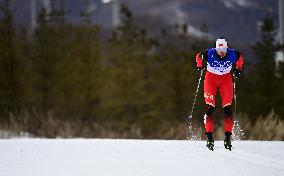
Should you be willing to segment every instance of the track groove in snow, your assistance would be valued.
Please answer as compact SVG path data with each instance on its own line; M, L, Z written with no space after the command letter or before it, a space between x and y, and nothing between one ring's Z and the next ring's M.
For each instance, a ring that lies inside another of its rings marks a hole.
M0 175L7 176L97 176L170 176L176 175L183 176L197 175L202 176L214 175L223 176L231 175L229 176L252 175L263 176L267 175L280 176L284 176L284 142L235 141L232 143L234 148L231 152L224 149L222 141L216 141L216 148L213 152L208 150L205 146L205 141L181 141L149 140L118 140L86 139L70 139L66 140L56 139L12 139L10 140L0 140Z

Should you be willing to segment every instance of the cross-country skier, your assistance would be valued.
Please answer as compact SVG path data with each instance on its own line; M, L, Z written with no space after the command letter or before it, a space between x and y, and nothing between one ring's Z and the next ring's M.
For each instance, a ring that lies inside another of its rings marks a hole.
M204 97L206 105L206 112L204 117L205 129L205 133L207 137L207 146L210 150L214 150L214 143L213 134L214 126L213 119L213 113L215 109L215 98L217 90L219 90L222 100L222 105L224 112L224 127L225 137L224 144L225 148L231 150L231 139L233 124L232 102L233 96L233 80L232 75L236 78L239 76L243 67L244 59L242 53L234 49L228 47L226 40L224 38L220 38L216 40L216 47L208 49L202 51L196 55L196 62L198 71L199 70L207 69L204 81Z

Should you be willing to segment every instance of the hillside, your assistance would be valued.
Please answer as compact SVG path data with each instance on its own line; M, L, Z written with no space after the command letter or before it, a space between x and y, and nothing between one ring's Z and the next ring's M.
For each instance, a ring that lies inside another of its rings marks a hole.
M259 39L258 26L259 23L267 13L271 13L275 17L275 21L277 22L278 8L278 1L276 0L267 1L249 0L219 0L215 1L209 0L181 0L177 1L167 0L145 0L141 1L125 0L120 0L120 2L126 4L133 13L136 18L143 18L143 20L138 20L140 23L148 28L152 31L163 26L172 26L176 24L188 24L190 33L197 36L201 35L200 27L204 24L207 26L209 34L214 38L221 36L225 36L235 42L242 43L252 43ZM88 0L89 8L94 11L93 22L108 30L111 26L111 9L112 9L110 4L102 4L102 0ZM63 0L65 1L52 0L55 9L60 9L62 5L62 1L67 12L66 17L67 21L74 22L78 22L80 19L80 12L86 8L86 1L82 0L78 1L72 0ZM30 5L29 1L22 2L21 0L13 0L11 6L14 12L16 23L20 25L30 26ZM42 5L39 1L37 4L37 11L40 11Z

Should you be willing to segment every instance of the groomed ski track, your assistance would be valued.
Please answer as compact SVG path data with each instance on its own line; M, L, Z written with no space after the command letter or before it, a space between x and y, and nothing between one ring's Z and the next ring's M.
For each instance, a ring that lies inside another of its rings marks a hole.
M196 176L237 176L248 175L265 176L269 175L274 176L284 176L284 142L252 141L233 141L233 151L225 150L222 141L215 142L215 149L213 152L208 150L205 146L205 141L148 140L132 140L90 139L10 139L6 140L0 140L0 175L7 176Z

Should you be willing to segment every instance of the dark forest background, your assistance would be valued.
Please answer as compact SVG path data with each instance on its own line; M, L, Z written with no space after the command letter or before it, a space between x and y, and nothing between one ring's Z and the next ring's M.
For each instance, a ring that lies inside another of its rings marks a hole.
M65 21L65 9L54 11L48 14L45 9L41 10L37 18L37 28L32 33L24 28L20 30L15 27L9 0L1 1L0 9L0 126L3 131L19 134L26 133L34 137L62 137L66 138L75 137L171 139L186 139L188 120L197 84L199 73L195 67L195 54L206 48L214 47L216 41L205 37L200 38L189 35L186 24L178 24L170 28L161 28L159 33L154 33L145 28L133 18L133 14L125 5L121 5L120 13L122 21L119 27L112 31L112 35L106 38L100 26L91 24L91 14L83 11L80 16L81 22L74 24ZM244 55L246 60L244 70L236 82L237 100L237 118L245 132L245 139L274 140L284 140L284 67L283 62L275 63L275 52L282 49L275 39L277 31L273 17L268 12L260 27L261 40L246 48L255 54L253 62ZM201 88L198 95L197 103L193 116L192 123L197 128L203 128L203 118L205 107ZM219 100L215 114L216 130L217 136L222 137L222 128L223 114ZM244 46L234 45L233 40L230 46L241 50ZM206 24L201 31L206 32Z

